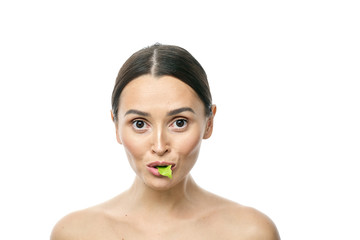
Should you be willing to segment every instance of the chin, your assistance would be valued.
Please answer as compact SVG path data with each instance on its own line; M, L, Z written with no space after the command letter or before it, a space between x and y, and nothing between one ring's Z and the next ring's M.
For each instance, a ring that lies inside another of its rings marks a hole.
M155 191L166 191L171 189L181 182L180 180L179 182L179 176L176 177L176 176L171 179L170 179L166 177L158 177L150 176L143 179L143 182L146 186Z
M154 177L152 178L154 179L145 179L144 182L145 185L153 190L158 191L166 191L172 188L174 185L173 179L171 179L163 177L158 178Z

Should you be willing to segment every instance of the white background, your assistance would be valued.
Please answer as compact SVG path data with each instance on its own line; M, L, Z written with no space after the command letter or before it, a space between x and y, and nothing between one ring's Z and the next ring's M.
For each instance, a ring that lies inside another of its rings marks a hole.
M48 239L52 228L59 219L70 212L102 202L127 189L135 178L121 146L116 143L114 128L110 118L110 98L116 75L121 65L134 51L157 42L182 46L191 52L200 62L207 72L214 100L218 107L213 136L204 142L200 157L192 173L199 185L215 193L243 204L255 207L270 216L276 224L283 239L360 239L359 223L360 98L359 94L360 66L360 8L355 1L225 1L39 1L1 1L0 6L1 41L0 48L0 142L0 239Z

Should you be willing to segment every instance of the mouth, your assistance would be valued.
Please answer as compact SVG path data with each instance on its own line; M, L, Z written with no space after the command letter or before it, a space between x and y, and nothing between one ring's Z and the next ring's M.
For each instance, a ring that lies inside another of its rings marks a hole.
M176 165L176 164L169 162L162 162L156 161L158 162L153 162L147 165L147 167L154 168L158 167L162 167L171 165L171 167L172 165L171 170L175 169Z
M155 176L160 177L164 177L164 175L160 174L158 167L164 167L171 166L170 175L170 177L168 176L169 178L173 178L171 176L172 171L176 168L176 164L169 162L162 162L156 161L158 162L153 162L149 164L147 164L147 168L151 174L152 173Z

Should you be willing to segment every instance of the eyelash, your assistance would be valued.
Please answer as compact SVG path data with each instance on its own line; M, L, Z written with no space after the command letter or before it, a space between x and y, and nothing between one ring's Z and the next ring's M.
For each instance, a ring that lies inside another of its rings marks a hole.
M182 121L184 124L184 126L177 127L173 127L176 128L177 131L182 130L186 128L188 124L188 120L187 120L183 118L177 118L179 119L175 119L170 126L172 126L176 125L178 121Z
M188 125L188 120L183 118L178 118L174 120L173 120L169 127L171 127L175 129L174 131L181 131L187 127ZM133 127L135 131L140 132L145 132L147 128L149 125L145 120L140 119L136 119L132 121L132 127ZM182 121L184 124L184 126L177 127L176 124L180 122L177 121ZM142 125L144 126L140 127L136 125L140 123L144 124Z
M136 126L136 124L142 122L144 125L144 127L148 126L150 124L146 123L146 121L141 119L137 119L132 121L132 126L135 130L136 131L142 132L143 131L147 128L140 128Z

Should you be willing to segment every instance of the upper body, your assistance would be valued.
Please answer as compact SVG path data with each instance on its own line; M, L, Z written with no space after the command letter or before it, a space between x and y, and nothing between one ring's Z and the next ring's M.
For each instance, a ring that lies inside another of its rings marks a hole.
M156 240L162 239L165 240L187 239L200 240L216 240L220 239L237 240L276 240L281 239L273 222L266 216L260 212L252 208L246 207L214 195L199 188L195 184L193 187L197 194L190 194L191 199L183 198L183 202L168 206L166 203L164 208L159 204L148 206L132 195L133 188L105 203L91 208L73 213L62 219L55 227L52 234L51 240L121 240L141 239ZM164 199L158 199L161 203ZM191 183L195 183L190 178Z
M62 219L53 229L51 240L88 240L169 239L173 240L180 239L235 239L240 240L253 239L278 240L279 235L274 224L268 217L256 210L219 197L200 188L191 177L190 172L197 160L200 150L202 140L211 137L216 106L211 103L211 97L205 73L200 65L186 50L172 46L155 45L149 48L141 50L133 55L120 70L113 93L113 101L112 118L115 125L117 142L123 146L130 164L136 175L134 183L128 190L116 197L100 205L70 214ZM161 174L160 166L171 168L170 176Z

